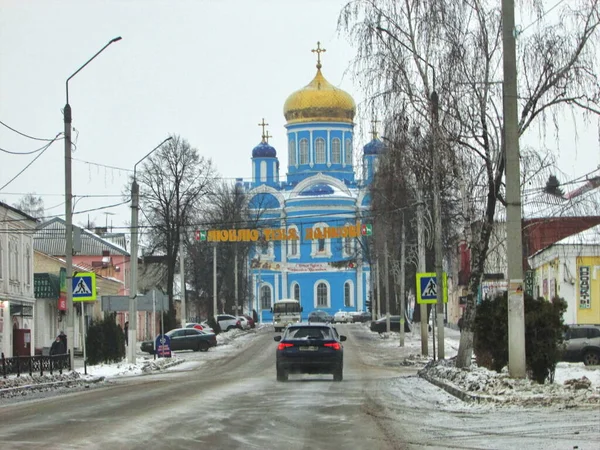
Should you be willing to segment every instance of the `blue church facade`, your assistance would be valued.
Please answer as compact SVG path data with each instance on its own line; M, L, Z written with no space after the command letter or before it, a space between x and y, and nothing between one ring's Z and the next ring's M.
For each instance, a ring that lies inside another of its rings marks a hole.
M290 95L284 104L284 115L286 119L288 167L285 181L279 178L279 163L276 150L269 144L263 128L263 139L252 151L252 182L237 182L244 187L248 196L251 213L264 237L252 250L249 270L254 298L253 307L265 322L272 320L271 307L275 301L285 298L298 298L303 308L303 320L316 308L333 314L338 311L364 311L371 292L371 269L362 252L364 237L360 225L364 218L368 219L370 207L369 185L372 180L383 145L374 132L372 141L366 145L361 153L363 170L361 180L355 177L354 125L355 103L349 94L331 85L324 77L321 71L320 52L325 51L318 46L316 51L318 59L316 75L308 85Z

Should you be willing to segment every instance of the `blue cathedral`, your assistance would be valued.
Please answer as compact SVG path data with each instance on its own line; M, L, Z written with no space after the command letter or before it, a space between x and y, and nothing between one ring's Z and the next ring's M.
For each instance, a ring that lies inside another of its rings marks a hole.
M368 187L372 181L383 146L374 129L372 139L362 150L360 156L362 164L361 177L357 178L353 136L356 105L351 95L329 83L322 73L321 52L326 51L317 44L317 72L309 84L291 94L284 103L283 111L286 121L288 162L286 180L280 180L280 166L276 149L269 144L264 119L261 124L263 128L262 140L252 151L252 181L246 182L238 181L248 196L251 215L257 229L276 230L298 239L263 239L256 244L251 252L249 271L254 300L253 307L265 322L272 319L271 307L275 301L286 298L299 299L303 308L303 319L316 308L333 314L338 311L364 311L371 291L371 270L367 259L363 257L363 237L360 224L370 220L370 195Z

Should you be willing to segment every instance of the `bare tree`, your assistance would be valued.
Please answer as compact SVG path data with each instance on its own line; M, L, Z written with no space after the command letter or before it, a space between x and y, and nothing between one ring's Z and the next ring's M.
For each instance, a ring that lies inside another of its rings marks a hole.
M148 231L145 236L149 254L166 256L165 260L167 273L166 286L169 302L170 317L173 321L169 326L174 326L173 285L179 249L179 245L186 228L192 228L196 212L214 186L215 174L211 160L203 158L185 139L172 135L173 139L167 142L154 154L146 160L137 175L137 179L140 185L140 198L141 210L148 226Z
M481 225L468 236L472 258L468 289L469 293L457 363L461 368L470 365L472 352L472 326L475 315L476 296L482 278L498 204L504 204L504 159L502 101L502 59L501 12L499 2L488 0L457 1L449 0L356 0L347 4L340 16L340 24L354 39L358 47L354 71L362 80L374 104L405 109L413 122L431 126L428 110L432 90L438 90L440 101L440 138L456 151L443 156L462 183L463 203L471 206L463 209L466 230L472 221ZM547 118L553 119L556 131L560 126L556 116L563 107L581 110L588 114L599 114L600 91L593 45L597 40L597 30L600 20L598 0L584 0L566 5L560 10L560 23L547 25L543 1L534 1L535 27L518 37L520 83L519 87L520 109L519 134L523 135L537 121L543 128Z
M20 201L13 205L18 209L33 217L43 220L45 215L44 202L41 196L38 196L34 193L28 193L19 200Z

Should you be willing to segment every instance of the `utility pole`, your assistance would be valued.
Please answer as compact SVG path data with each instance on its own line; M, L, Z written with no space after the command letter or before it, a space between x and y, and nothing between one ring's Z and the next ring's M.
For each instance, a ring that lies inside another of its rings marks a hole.
M421 187L421 183L417 180L417 226L418 268L417 272L422 273L426 272L425 239L424 206L423 197ZM421 346L422 356L428 356L428 323L427 304L419 304L421 320Z
M136 172L137 166L147 157L162 146L166 142L172 139L172 137L168 137L148 153L134 165L134 172L131 190L131 226L130 230L131 238L130 275L129 310L128 347L128 362L135 365L136 359L137 335L136 331L137 325L137 304L136 306L138 271L138 237L139 233L138 224L139 196L139 186L136 179ZM164 327L162 332L164 333Z
M508 297L508 317L509 373L512 378L526 378L525 332L523 284L521 205L520 178L520 161L518 125L517 80L514 4L514 0L502 0L503 56L504 88L503 102L504 128L504 140L506 156L506 199L507 221L507 255L509 284Z
M400 266L400 280L399 284L400 296L400 347L404 347L405 343L405 317L406 313L405 308L405 253L406 246L405 239L405 226L404 213L402 213L401 236L401 243Z
M440 185L441 178L440 161L441 153L438 146L439 97L435 89L431 95L432 117L432 126L433 130L432 137L433 197L434 221L434 241L435 265L437 286L436 295L436 314L438 333L438 359L445 359L444 306L444 294L445 290L443 273L442 236L442 214L440 196Z
M387 239L384 242L384 266L385 280L384 280L386 296L386 330L388 334L390 331L390 303L389 280L389 258L388 254Z
M376 280L377 284L377 299L376 316L377 321L381 316L381 295L380 282L380 272L379 255L377 255L376 264L376 268L377 276Z
M130 275L129 310L128 345L128 362L132 364L136 364L136 348L137 308L136 304L137 288L137 266L138 244L138 220L139 198L139 186L134 176L131 191L131 245L130 268Z
M215 242L213 246L213 313L215 317L215 321L218 313L217 306L217 247Z
M239 306L239 300L238 277L238 248L237 243L238 242L234 243L234 277L235 299L235 316L240 315Z
M184 241L183 237L184 231L182 232L180 227L180 235L179 237L180 241L179 245L180 261L180 282L181 286L180 290L181 302L180 316L181 322L181 327L185 327L187 314L186 313L186 300L185 296L186 292L185 277L185 270Z

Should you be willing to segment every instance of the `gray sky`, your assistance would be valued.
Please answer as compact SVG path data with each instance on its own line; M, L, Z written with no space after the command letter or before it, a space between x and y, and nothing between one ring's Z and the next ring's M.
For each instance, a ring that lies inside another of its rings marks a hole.
M319 39L327 51L323 56L323 73L331 83L351 93L359 105L362 95L346 72L354 52L347 40L336 33L338 14L346 0L213 0L144 1L0 0L0 121L34 137L51 138L63 130L62 109L65 103L65 80L112 38L121 35L123 39L109 47L69 82L69 98L73 113L73 139L77 147L73 155L73 192L75 196L96 195L76 201L74 223L86 223L88 214L78 212L119 202L129 172L88 164L80 160L132 170L135 163L171 133L182 135L206 157L212 158L219 173L226 178L250 178L250 151L261 140L259 122L263 117L270 124L271 144L277 149L282 168L280 175L284 178L287 165L283 104L288 95L307 84L315 74L315 57L310 51ZM64 143L59 140L0 194L0 199L12 204L29 191L43 196L48 215L64 215ZM558 140L549 128L546 145L557 150L561 144L560 169L575 178L600 165L597 124L578 124L576 141L571 115L566 115ZM45 143L26 139L0 125L0 148L23 153L40 147ZM0 187L27 165L36 156L15 156L0 153ZM128 205L88 213L90 219L100 225L106 222L123 227L130 216ZM540 137L535 130L522 143L538 144ZM363 146L366 139L357 134L356 144Z

